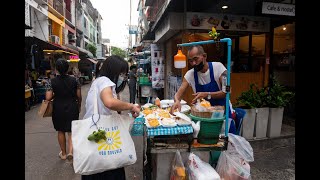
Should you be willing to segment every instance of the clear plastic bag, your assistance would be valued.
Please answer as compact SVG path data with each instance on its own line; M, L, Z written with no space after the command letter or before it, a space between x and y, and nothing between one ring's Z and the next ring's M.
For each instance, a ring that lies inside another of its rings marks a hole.
M252 162L254 161L253 150L249 142L244 138L240 136L229 133L228 134L229 139L228 140L229 142L227 151L230 153L234 153L239 155L239 157L243 159L247 162Z
M219 158L218 163L216 169L222 180L251 180L250 167L250 166L246 161L235 154L231 154L227 151L223 151L225 152L222 152Z
M213 167L212 167L207 163L201 160L199 157L192 153L190 153L188 160L188 170L189 180L220 180L220 177Z
M186 180L187 178L186 174L186 170L183 163L181 155L179 150L177 150L173 161L172 164L170 178L170 180Z

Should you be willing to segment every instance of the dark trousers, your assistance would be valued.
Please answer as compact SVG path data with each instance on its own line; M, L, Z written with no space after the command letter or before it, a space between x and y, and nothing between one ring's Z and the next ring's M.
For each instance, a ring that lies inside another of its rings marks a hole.
M130 103L135 103L136 89L136 84L129 84L129 88L130 98Z

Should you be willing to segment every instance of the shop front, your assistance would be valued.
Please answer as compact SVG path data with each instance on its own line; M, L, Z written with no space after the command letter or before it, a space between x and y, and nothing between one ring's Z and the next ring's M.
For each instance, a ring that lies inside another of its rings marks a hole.
M185 17L183 13L169 13L155 31L155 42L163 46L166 51L164 52L166 61L165 70L166 79L165 92L165 97L171 100L181 84L182 78L187 71L192 68L189 64L183 69L178 69L174 68L173 58L178 49L176 44L210 40L208 33L214 26L222 37L227 37L232 39L231 80L232 87L231 102L235 103L238 96L244 91L246 91L251 83L255 83L260 87L268 85L270 53L269 55L270 41L270 19L266 17L245 16L226 14L201 13L193 12L187 12ZM204 49L208 57L207 62L216 61L223 63L226 66L227 59L226 46L223 42L216 44L211 44L203 45ZM190 86L184 95L183 99L190 103L192 98L193 93ZM187 48L183 47L182 50L185 55L187 55Z

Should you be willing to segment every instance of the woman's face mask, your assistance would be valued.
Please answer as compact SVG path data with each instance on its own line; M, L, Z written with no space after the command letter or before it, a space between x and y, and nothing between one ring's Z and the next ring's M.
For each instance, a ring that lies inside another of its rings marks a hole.
M120 76L119 75L117 83L117 87L118 87L123 83L124 79L124 77Z
M120 74L118 78L117 85L117 87L119 87L127 77L125 74Z

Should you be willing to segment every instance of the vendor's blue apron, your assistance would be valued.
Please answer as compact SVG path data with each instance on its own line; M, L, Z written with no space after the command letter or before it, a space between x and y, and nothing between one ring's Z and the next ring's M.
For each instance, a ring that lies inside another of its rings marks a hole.
M194 75L196 92L215 92L220 91L220 90L214 78L214 73L213 69L212 64L211 62L208 62L209 66L210 76L211 82L207 84L203 85L200 85L198 79L197 71L194 70ZM225 98L221 99L216 99L212 98L208 100L211 104L212 106L217 105L225 106L226 108L226 100ZM230 127L229 129L229 133L233 133L233 135L236 131L234 121L231 121ZM232 118L232 114L231 112L230 105L229 107L229 118ZM227 126L228 125L224 126L227 127Z

